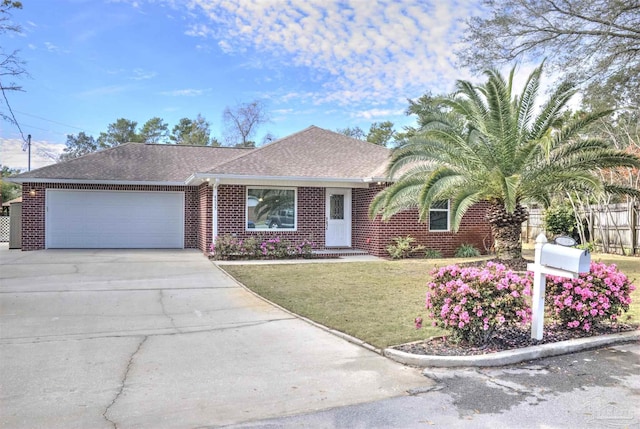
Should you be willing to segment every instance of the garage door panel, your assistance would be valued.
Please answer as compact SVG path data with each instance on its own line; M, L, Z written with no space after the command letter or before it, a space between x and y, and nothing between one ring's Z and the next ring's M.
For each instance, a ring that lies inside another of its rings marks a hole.
M184 244L184 192L79 191L47 190L47 213L46 232L48 248L182 248Z

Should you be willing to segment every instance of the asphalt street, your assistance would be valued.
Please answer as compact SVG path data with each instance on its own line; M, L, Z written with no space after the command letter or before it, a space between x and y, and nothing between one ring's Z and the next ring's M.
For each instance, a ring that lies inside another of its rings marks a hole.
M435 427L444 428L581 428L640 429L640 344L629 343L607 348L536 360L501 368L425 369L423 373L437 384L424 390L414 389L405 396L284 418L258 421L228 427L235 428L421 428Z

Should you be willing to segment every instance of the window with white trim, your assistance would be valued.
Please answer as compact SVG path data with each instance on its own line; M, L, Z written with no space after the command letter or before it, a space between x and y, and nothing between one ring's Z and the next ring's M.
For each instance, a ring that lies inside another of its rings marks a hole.
M246 229L250 231L272 229L293 230L297 230L297 188L257 187L247 187L246 212L246 216L247 222Z
M429 212L429 231L450 231L450 209L449 200L435 201L430 207Z

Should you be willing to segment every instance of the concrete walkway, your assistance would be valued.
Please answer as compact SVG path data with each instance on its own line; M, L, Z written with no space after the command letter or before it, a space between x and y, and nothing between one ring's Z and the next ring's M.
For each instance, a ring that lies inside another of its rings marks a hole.
M5 244L0 249L0 428L190 428L231 424L317 411L406 395L406 390L427 388L435 384L416 369L405 367L329 334L275 308L243 290L197 251L54 250L31 252L8 250Z

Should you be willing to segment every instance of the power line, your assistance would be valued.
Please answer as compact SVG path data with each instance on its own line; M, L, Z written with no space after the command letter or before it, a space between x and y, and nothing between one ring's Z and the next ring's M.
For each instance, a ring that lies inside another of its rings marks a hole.
M6 95L5 90L5 89L0 82L0 88L4 99L11 116L14 123L18 129L23 140L24 144L28 144L27 139L25 139L24 134L16 118ZM23 150L25 150L24 147L23 145Z
M82 131L86 131L86 129L71 125L63 123L53 120L42 117L17 110L14 111L23 115L31 117L45 121L70 128L76 129Z
M56 131L35 126L28 124L23 123L23 124L25 127L26 128L43 131L53 134L67 137L67 133Z

